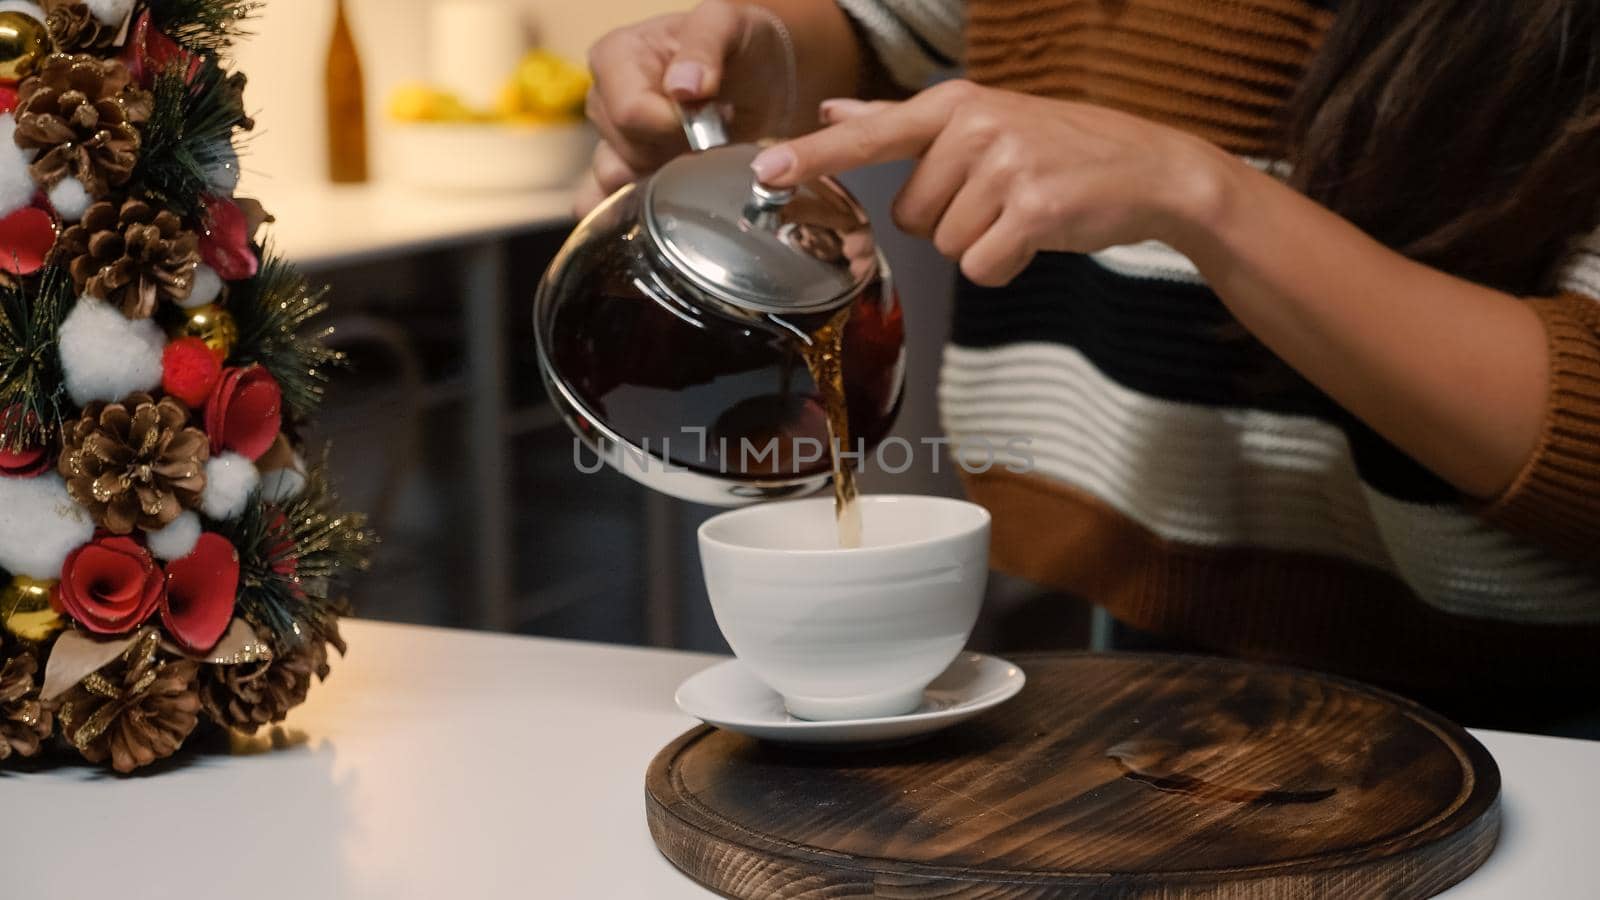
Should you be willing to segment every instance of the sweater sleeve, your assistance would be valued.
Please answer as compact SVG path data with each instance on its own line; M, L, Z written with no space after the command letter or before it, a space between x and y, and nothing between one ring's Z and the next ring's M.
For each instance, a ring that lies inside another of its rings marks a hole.
M883 68L899 87L912 91L920 89L939 71L956 67L963 51L964 4L959 0L837 0L838 4L863 32Z
M1591 562L1600 557L1600 236L1598 232L1580 247L1562 274L1560 296L1529 301L1545 323L1549 341L1551 367L1543 431L1534 452L1510 487L1483 510L1485 518L1506 530L1528 537L1569 558Z

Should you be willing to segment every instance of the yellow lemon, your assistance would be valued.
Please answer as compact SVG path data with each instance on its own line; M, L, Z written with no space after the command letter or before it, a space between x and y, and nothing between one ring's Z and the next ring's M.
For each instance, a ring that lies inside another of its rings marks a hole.
M523 111L561 119L581 115L585 97L591 85L590 77L586 71L546 51L533 51L526 56L519 66L515 79L521 90Z
M407 84L396 89L391 96L389 106L389 114L393 119L403 122L418 122L427 121L433 117L435 108L435 98L438 92L424 84Z

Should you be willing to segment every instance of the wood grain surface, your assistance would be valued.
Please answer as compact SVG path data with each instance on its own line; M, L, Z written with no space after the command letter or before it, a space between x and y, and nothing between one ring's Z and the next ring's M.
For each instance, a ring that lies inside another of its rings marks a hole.
M1119 654L1017 656L1029 679L1021 695L1000 709L917 744L873 749L799 750L700 726L660 751L647 772L647 816L657 846L686 875L726 896L741 898L1177 898L1428 897L1474 872L1493 850L1500 824L1500 772L1484 748L1459 727L1409 702L1359 684L1288 669L1206 658Z

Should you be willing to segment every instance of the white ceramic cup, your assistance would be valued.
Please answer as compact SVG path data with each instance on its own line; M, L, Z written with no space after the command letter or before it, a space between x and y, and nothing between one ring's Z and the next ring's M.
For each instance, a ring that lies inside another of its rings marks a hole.
M901 715L916 709L926 686L952 662L968 640L981 605L987 581L990 519L986 510L968 502L937 497L873 495L860 498L864 540L861 549L839 549L831 497L755 505L716 516L699 527L698 537L704 574L716 621L735 654L763 681L783 696L788 711L797 718L822 721Z

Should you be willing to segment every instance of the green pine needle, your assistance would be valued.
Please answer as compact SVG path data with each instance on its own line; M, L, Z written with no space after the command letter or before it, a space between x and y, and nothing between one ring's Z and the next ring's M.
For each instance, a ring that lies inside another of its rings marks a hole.
M12 287L0 288L0 411L17 407L21 413L0 418L0 447L13 451L40 443L57 434L72 405L66 395L57 342L59 330L75 299L70 280L62 269L50 265L38 278L20 279Z
M239 551L241 562L238 613L282 654L301 646L309 636L327 641L343 652L344 646L337 629L337 618L350 612L346 601L339 594L350 576L367 568L369 555L377 540L361 514L337 512L338 499L328 480L325 458L309 468L306 487L299 496L282 504L269 503L256 490L241 517L225 522L208 522L208 529L223 533Z
M194 52L227 50L234 40L247 34L244 24L258 12L262 4L256 0L147 0L154 26L182 46Z
M325 345L331 329L306 329L307 324L327 309L326 289L312 288L303 274L268 248L262 250L263 263L256 277L236 287L228 305L240 333L230 360L243 364L258 363L267 369L279 384L291 422L300 422L310 417L321 404L331 370L345 363L345 355Z
M170 66L157 75L152 88L153 104L151 117L143 129L139 160L133 175L134 191L187 218L200 211L204 195L213 192L209 171L229 156L235 131L251 124L241 105L242 88L236 75L226 74L214 56L206 55L192 81L183 66Z

